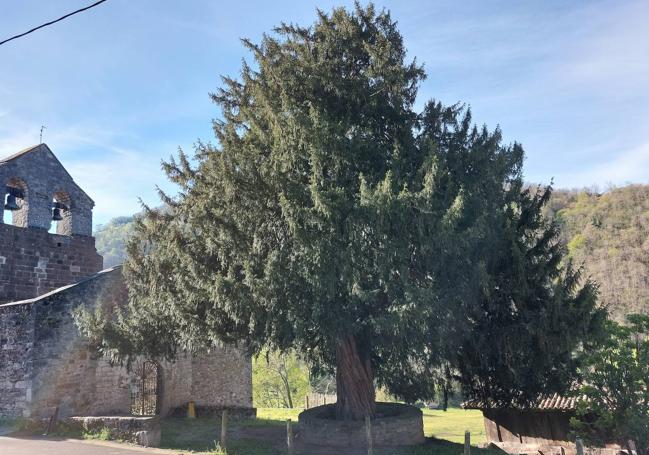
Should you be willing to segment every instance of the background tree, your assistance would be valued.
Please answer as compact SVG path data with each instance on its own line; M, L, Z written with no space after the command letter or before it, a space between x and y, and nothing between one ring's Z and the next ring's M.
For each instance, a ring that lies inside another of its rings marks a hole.
M240 80L223 78L223 86L213 97L223 116L213 124L218 144L197 144L194 166L183 152L164 165L167 175L181 189L178 197L161 196L169 211L148 210L137 222L125 269L130 295L129 307L102 326L102 352L120 361L137 353L158 357L173 357L179 347L191 350L221 342L239 342L252 352L296 349L317 373L336 373L337 417L356 420L375 413L375 384L406 401L434 398L436 383L446 384L466 353L476 330L493 330L493 314L516 313L525 306L525 319L501 317L497 322L522 324L550 310L551 316L517 331L518 343L509 343L514 355L504 355L490 373L493 384L504 377L494 370L501 367L516 372L519 359L549 323L572 324L576 334L586 335L595 316L593 292L578 287L573 272L558 273L562 250L550 246L557 232L539 222L539 211L546 200L522 191L523 150L519 144L502 145L500 131L473 127L469 110L430 101L419 114L413 110L418 84L426 74L415 62L406 63L402 38L388 13L358 6L351 12L337 8L330 14L321 13L312 28L283 24L258 45L245 41L255 60L254 66L243 64ZM482 390L499 390L499 399L525 399L527 390L533 393L557 384L554 360L563 359L579 339L569 336L560 344L542 344L535 352L549 371L526 378L514 373L505 385ZM506 398L507 387L524 387ZM477 380L471 369L465 383ZM517 291L516 284L532 287ZM532 295L534 302L519 302Z
M561 234L569 250L569 256L575 263L584 264L584 269L599 285L599 301L608 308L611 317L620 323L624 323L628 314L637 313L649 313L649 185L629 185L619 188L610 188L603 193L594 189L582 191L556 191L548 207L550 213L556 220L561 228Z
M96 240L96 246L98 251L104 257L104 267L107 268L123 263L126 257L126 245L129 237L133 231L133 216L124 216L111 219L108 223L98 226L93 234Z
M649 315L630 315L628 318L629 326L623 326L613 322L608 323L609 336L604 340L588 347L583 354L583 365L580 372L583 378L583 385L579 390L579 396L584 397L578 405L578 418L572 421L577 431L588 440L601 446L613 437L624 447L629 448L629 441L633 441L638 455L645 455L649 453Z
M307 367L294 352L283 353L273 352L263 352L253 360L253 406L258 407L276 407L291 408L302 407L310 388L308 371Z
M503 230L491 243L494 253L485 264L487 274L478 303L468 310L467 318L471 321L472 328L460 345L457 366L459 372L457 376L465 395L480 399L489 406L505 406L513 402L520 405L526 405L546 391L566 392L575 379L575 369L579 365L573 351L582 341L601 335L606 313L602 310L593 311L597 290L591 282L582 280L580 270L574 271L569 260L561 267L565 249L560 240L559 226L543 217L543 209L550 199L552 193L547 189L525 189L510 207Z

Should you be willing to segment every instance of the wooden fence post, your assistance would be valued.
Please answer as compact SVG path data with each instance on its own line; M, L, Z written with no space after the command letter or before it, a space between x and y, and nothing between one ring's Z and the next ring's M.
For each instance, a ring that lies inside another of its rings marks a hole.
M580 439L582 438L576 438L576 451L577 455L584 455L584 448L583 441Z
M294 452L294 443L293 432L291 424L291 419L287 419L287 451L289 455L292 455Z
M54 411L52 415L49 420L44 436L46 436L50 434L50 432L55 431L57 426L59 413L59 406L56 406Z
M367 440L367 454L369 455L373 455L373 440L372 435L371 420L369 416L366 416L365 419L366 438Z
M221 432L220 445L221 447L224 451L227 450L227 436L228 416L228 412L225 408L222 412Z
M309 397L308 395L309 394L305 395L305 409L309 409Z
M466 432L465 430L464 447L464 455L470 455L470 432L467 430Z

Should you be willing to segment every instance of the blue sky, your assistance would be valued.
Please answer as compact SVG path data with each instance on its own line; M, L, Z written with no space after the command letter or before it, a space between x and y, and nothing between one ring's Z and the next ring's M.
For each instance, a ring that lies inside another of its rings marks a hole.
M281 21L309 24L315 20L315 9L352 4L344 1L265 1L230 2L211 0L109 0L98 7L0 47L0 155L7 155L38 142L40 125L46 125L44 140L69 170L75 179L96 200L95 223L139 211L137 197L156 205L155 184L172 191L160 169L160 160L174 154L179 146L189 150L197 139L212 140L211 121L219 113L207 96L220 85L219 75L237 75L242 57L251 60L238 39L245 36L255 41ZM528 181L548 183L552 177L558 187L606 186L649 182L649 1L450 1L375 1L376 6L389 8L403 35L410 55L424 63L429 77L420 88L418 106L430 98L471 104L476 122L501 127L506 141L521 141L527 152L525 174ZM19 2L4 0L0 6L0 40L93 2L89 0L23 0Z

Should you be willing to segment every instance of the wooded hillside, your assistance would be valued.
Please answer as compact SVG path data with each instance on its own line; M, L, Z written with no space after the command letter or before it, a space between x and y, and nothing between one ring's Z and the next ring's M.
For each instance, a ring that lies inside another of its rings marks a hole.
M585 272L600 284L600 302L608 307L614 319L622 322L625 314L636 312L649 313L649 185L630 185L624 187L614 188L602 194L586 191L556 191L549 205L550 214L555 216L562 228L563 238L567 245L571 259L575 265L584 264Z
M602 194L583 190L556 190L548 206L548 216L556 217L562 228L563 237L575 267L583 264L586 275L591 275L600 285L600 302L608 306L613 318L621 321L626 313L635 312L649 313L649 185L630 185L624 187L614 188ZM104 267L120 264L124 259L126 238L131 233L133 217L119 217L97 228L95 233L98 252L104 256Z
M126 251L126 243L129 236L132 231L134 216L115 217L106 224L97 226L94 235L96 239L96 247L98 251L104 258L104 268L115 266L124 262Z

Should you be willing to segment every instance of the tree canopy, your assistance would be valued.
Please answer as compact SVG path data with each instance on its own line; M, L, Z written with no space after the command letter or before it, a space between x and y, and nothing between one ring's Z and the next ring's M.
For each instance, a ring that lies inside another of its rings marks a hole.
M561 268L563 254L555 227L540 215L551 190L524 191L522 182L523 148L518 144L503 145L500 131L473 125L470 111L461 105L445 106L432 99L417 113L413 106L425 70L414 61L408 63L401 35L389 13L358 5L351 12L341 8L322 13L311 27L282 24L258 44L243 41L254 57L254 65L243 63L239 80L227 77L212 98L222 112L214 124L216 144L198 143L193 162L182 151L163 165L168 176L181 190L176 198L161 194L168 211L149 209L137 222L125 268L131 302L117 317L100 324L101 350L119 360L136 354L172 358L178 348L191 350L224 342L240 343L253 352L296 349L315 371L336 372L339 417L357 419L374 413L375 384L406 400L433 398L435 387L457 377L469 394L505 401L524 401L549 388L559 388L573 369L571 351L595 330L602 314L595 309L595 287L570 268Z
M628 315L626 327L612 321L607 323L608 336L588 346L582 354L582 363L580 370L582 384L577 392L580 399L577 416L572 422L578 432L590 442L602 446L614 440L628 450L635 449L638 455L649 455L649 316L636 314ZM629 441L633 442L634 447L629 447Z

